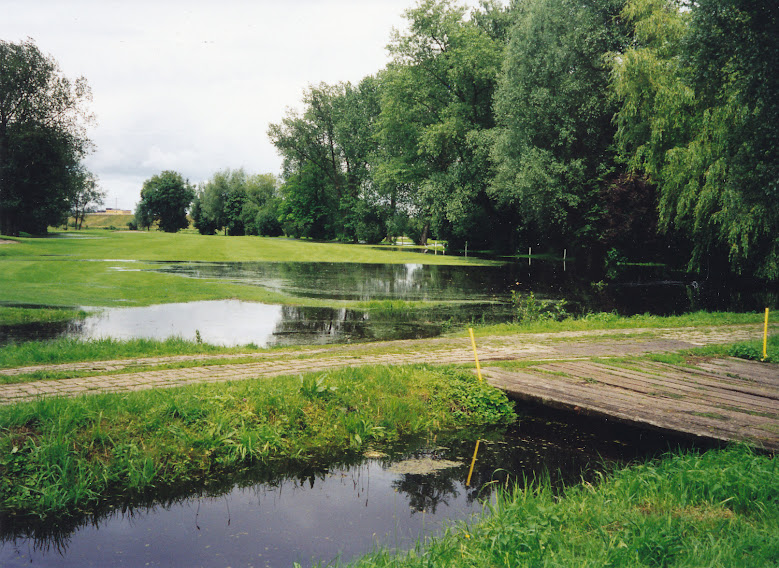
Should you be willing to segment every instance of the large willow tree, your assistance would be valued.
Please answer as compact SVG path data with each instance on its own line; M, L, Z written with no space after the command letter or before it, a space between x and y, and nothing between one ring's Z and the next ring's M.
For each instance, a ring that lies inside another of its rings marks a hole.
M779 76L775 69L779 56L779 7L776 3L747 0L700 0L682 10L681 3L671 0L630 0L623 14L635 25L636 45L614 60L614 86L622 104L616 118L619 147L633 169L645 172L660 186L660 227L667 231L679 231L688 236L694 246L689 268L700 271L729 265L732 270L773 280L779 279Z

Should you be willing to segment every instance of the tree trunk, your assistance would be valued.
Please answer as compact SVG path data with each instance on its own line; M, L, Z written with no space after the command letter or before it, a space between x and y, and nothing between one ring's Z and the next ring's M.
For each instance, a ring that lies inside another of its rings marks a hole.
M426 246L427 245L429 229L430 227L430 221L426 222L421 233L419 240L418 245L422 246Z
M0 123L0 234L8 235L11 234L10 230L8 217L4 203L7 195L5 172L8 153L8 142L6 129L4 125Z

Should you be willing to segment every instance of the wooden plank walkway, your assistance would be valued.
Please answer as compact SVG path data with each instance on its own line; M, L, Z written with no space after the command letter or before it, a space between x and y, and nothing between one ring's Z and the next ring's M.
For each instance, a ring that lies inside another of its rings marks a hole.
M615 363L587 361L561 361L538 364L519 370L512 370L489 367L484 369L484 377L493 385L506 391L513 397L554 407L612 419L668 432L681 433L700 438L727 441L742 441L773 452L779 451L779 365L732 359L712 359L698 362L692 368L642 360L629 363Z

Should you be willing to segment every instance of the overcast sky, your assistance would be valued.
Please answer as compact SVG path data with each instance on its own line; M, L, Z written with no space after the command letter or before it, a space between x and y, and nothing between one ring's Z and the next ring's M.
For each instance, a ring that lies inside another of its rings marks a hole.
M42 51L54 57L67 77L85 76L94 94L91 108L98 120L89 133L97 148L86 164L100 179L108 207L135 208L143 181L165 169L177 170L195 184L208 179L218 170L243 167L250 173L280 173L281 161L266 134L269 123L281 121L287 107L298 107L305 87L322 82L357 81L382 69L388 61L386 50L392 28L405 29L404 10L416 4L416 0L122 0L1 0L0 39L17 42L31 37Z

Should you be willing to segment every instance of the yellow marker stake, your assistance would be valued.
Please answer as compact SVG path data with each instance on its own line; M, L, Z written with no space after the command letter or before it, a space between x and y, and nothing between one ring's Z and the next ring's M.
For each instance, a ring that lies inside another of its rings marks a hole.
M767 359L767 342L768 330L769 312L769 308L766 308L765 311L764 335L763 348L763 360Z
M479 447L480 440L477 439L476 445L469 471L468 477L466 483L466 487L469 487L477 455Z
M469 328L469 332L473 348L476 365L479 380L482 381L483 379L480 367L476 346L473 330L472 328Z

